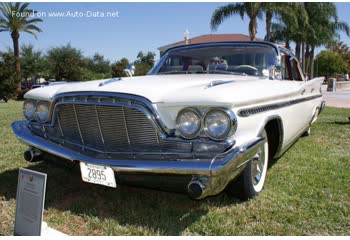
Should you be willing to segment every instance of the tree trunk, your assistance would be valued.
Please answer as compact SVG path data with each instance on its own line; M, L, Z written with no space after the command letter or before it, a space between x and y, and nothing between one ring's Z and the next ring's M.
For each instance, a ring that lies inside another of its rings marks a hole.
M271 25L272 17L273 15L271 11L266 11L266 34L264 40L265 41L270 41L271 39Z
M298 60L299 62L300 60L300 44L301 46L300 42L296 42L295 49L295 53L296 57Z
M257 21L256 17L252 17L250 20L249 25L249 33L251 40L251 41L255 41L256 40L257 28Z
M308 76L309 78L310 76L310 46L307 44L305 47L305 72Z
M310 78L311 80L314 76L314 54L315 46L311 46L310 57Z
M302 69L304 75L305 73L305 43L303 42L301 43L302 51L301 49L302 59Z
M11 34L11 35L13 42L14 53L15 61L15 67L17 82L20 82L21 80L21 69L20 65L19 48L19 36L20 36L18 31L13 31Z
M285 40L285 48L289 50L290 50L290 41L289 40Z

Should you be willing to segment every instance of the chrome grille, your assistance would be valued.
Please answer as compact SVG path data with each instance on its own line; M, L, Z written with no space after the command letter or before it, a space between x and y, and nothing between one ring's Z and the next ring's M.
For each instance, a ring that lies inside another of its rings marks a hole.
M61 139L72 143L81 145L83 148L92 149L102 152L131 152L129 153L137 152L150 151L161 152L161 146L160 141L155 127L145 114L140 110L128 107L116 106L109 106L89 104L64 104L57 107L56 124L53 126L58 130L62 129L62 134Z

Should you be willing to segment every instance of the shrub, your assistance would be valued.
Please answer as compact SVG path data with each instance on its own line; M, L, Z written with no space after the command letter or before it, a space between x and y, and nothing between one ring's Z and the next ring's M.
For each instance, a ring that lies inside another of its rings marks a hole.
M318 63L318 71L320 76L325 76L326 80L327 79L332 76L333 76L337 73L343 73L347 72L347 65L346 63L341 56L337 53L327 51L323 51L317 55L316 60Z
M17 84L15 73L15 60L13 56L13 55L8 54L0 53L0 97L7 96L7 97L11 97L15 95L15 91L18 83Z

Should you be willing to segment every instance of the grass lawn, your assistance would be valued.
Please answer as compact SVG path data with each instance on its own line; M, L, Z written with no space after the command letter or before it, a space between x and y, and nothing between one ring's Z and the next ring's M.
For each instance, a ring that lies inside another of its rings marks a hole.
M40 171L48 174L48 182L44 218L48 225L69 235L350 235L350 125L348 121L350 109L339 109L327 107L313 127L311 136L302 138L269 169L264 191L258 198L243 203L224 194L196 202L184 195L124 186L119 186L115 189L83 183L78 172L45 162L29 163L23 160L23 153L27 147L16 140L10 127L11 122L22 118L21 111L22 102L13 102L0 104L0 235L9 235L13 233L15 203L18 168L23 167Z

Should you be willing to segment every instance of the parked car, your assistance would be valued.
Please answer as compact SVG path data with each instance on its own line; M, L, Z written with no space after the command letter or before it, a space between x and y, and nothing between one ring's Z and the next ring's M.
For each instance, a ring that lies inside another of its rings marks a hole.
M0 94L0 103L2 101L6 103L8 102L8 97L6 96L1 96Z
M26 100L22 108L26 121L17 121L12 124L13 131L19 140L31 147L24 155L26 160L31 161L45 155L44 160L53 156L79 164L83 181L112 187L116 187L116 183L130 183L138 185L185 191L192 198L199 199L220 193L225 189L229 192L239 192L239 197L243 199L252 198L262 191L266 177L269 161L280 156L303 134L310 135L310 127L325 106L321 92L322 77L306 81L297 60L291 52L284 48L267 42L221 42L180 46L168 50L147 76L112 79L55 85L32 90L25 95Z

